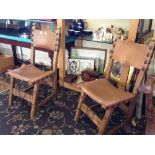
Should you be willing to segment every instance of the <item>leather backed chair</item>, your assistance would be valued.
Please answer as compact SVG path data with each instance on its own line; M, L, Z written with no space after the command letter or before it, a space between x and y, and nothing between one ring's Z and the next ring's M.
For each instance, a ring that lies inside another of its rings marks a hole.
M57 89L57 70L58 56L60 40L60 28L59 28L54 32L49 32L38 30L35 29L36 25L34 24L33 23L32 32L32 36L31 55L31 64L24 64L19 68L12 70L7 71L9 76L10 74L11 79L10 86L9 105L12 106L13 98L14 96L18 96L30 102L31 102L32 106L31 111L31 119L33 119L36 111L37 102L39 91L40 84L42 84L43 83L45 79L50 78L53 80L45 83L49 85L52 87L51 95L46 98L46 99L42 101L42 105L48 101L54 96L56 95ZM39 69L34 66L35 60L35 50L38 49L45 50L49 52L49 55L52 55L53 60L52 63L52 70L48 71L44 71ZM16 79L27 82L29 85L33 86L33 94L31 95L24 91L18 90L20 89L15 88L15 79Z
M153 102L153 86L155 82L155 74L151 74L153 75L148 76L146 81L144 85L139 88L139 91L145 94L146 94L146 100L145 109L146 125L145 134L148 135L155 135L155 108Z
M106 78L93 81L80 84L81 92L81 94L77 108L74 120L77 121L79 120L80 114L82 112L87 115L98 128L99 130L98 134L105 134L106 127L110 120L113 112L116 107L120 107L123 111L123 112L127 113L127 120L109 131L108 134L112 134L113 133L117 130L122 127L127 128L132 119L132 115L133 115L136 103L135 101L136 101L137 90L141 83L144 76L144 74L148 67L148 65L152 56L153 51L154 47L154 44L150 44L150 46L146 45L138 44L133 42L120 40L118 40L114 43L113 48L110 52L110 55L108 64L105 71L105 77ZM111 71L114 61L119 61L122 65L121 73L119 82L117 83L117 87L113 86L110 81L110 77ZM84 100L85 100L86 96L88 96L95 101L104 109L105 109L105 113L102 119L92 110L92 108L87 105ZM127 83L129 76L130 68L131 66L137 69L138 73L135 79L135 83L132 92L128 92L126 89L127 87Z

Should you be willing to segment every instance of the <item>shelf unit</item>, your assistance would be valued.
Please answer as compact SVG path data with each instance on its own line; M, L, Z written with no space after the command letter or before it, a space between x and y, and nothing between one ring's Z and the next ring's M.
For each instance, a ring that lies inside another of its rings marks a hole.
M88 60L93 58L94 60L98 59L99 61L100 63L102 59L102 68L99 69L98 67L100 73L102 74L104 73L104 69L106 64L107 56L107 50L105 49L98 48L82 47L80 46L79 48L79 46L72 49L76 49L80 51L83 50L83 55L82 53L81 58L79 58L80 60L83 56L84 59L88 59ZM80 90L78 86L80 83L84 82L86 82L82 80L81 75L78 75L78 78L74 81L76 82L70 83L64 81L64 87L75 90L76 91L80 91ZM91 57L91 55L94 55L95 52L99 54L97 57ZM90 57L87 56L87 54L88 54L90 53ZM99 65L98 63L99 67L101 64ZM65 75L66 77L67 73ZM68 71L64 71L66 72L67 72ZM97 42L96 40L95 42ZM67 63L66 61L65 63ZM112 44L111 45L112 47Z
M80 93L80 90L77 85L79 84L75 83L68 83L64 81L65 75L65 37L66 39L65 33L66 31L65 20L59 20L58 19L57 24L61 26L62 30L61 28L61 45L59 55L59 82L60 86L65 87L69 89L76 90L74 91L79 91ZM135 41L137 33L139 21L139 19L132 19L130 22L129 34L128 35L128 40L133 41ZM77 47L83 47L83 40L79 38L77 38Z

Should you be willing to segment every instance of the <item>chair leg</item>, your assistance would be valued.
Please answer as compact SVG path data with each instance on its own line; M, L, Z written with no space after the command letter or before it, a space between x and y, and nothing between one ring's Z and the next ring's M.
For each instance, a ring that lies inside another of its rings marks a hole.
M113 110L114 110L113 106L112 108L108 108L105 113L102 120L101 125L99 129L99 130L98 134L102 134L101 135L105 133L105 130L111 118Z
M10 88L9 101L9 106L12 106L14 94L13 96L13 90L15 86L15 80L12 76L11 79L10 84Z
M38 98L39 88L40 84L38 81L35 85L34 83L33 96L33 98L31 112L31 119L33 119L36 112L37 96Z
M52 79L53 77L53 93L55 97L57 93L57 72L53 75Z
M75 113L74 121L78 121L80 116L81 111L81 107L82 103L84 100L86 96L86 95L82 90L81 94L78 104L78 106L76 110L76 115Z

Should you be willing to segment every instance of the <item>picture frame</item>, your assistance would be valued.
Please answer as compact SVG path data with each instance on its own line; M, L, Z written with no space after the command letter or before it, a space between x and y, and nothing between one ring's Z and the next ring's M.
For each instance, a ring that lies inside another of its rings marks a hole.
M148 43L153 36L154 31L151 29L153 20L151 19L141 19L140 18L139 23L136 39L136 42L139 43L144 44L148 44Z
M69 59L68 62L67 73L70 74L78 75L81 74L82 71L85 70L90 70L94 71L95 60L93 59Z
M95 61L95 70L99 72L99 73L103 73L104 71L105 66L107 57L107 49L96 48L80 47L73 47L71 48L70 57L72 59L94 59Z
M80 70L79 66L80 62L79 59L68 59L67 73L70 74L79 75L79 68Z
M80 63L79 72L80 75L82 71L85 70L90 70L94 71L95 60L93 59L79 59Z

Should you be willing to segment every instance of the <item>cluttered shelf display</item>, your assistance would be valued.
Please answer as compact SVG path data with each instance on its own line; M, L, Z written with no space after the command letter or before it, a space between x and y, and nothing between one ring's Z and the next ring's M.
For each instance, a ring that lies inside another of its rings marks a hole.
M22 38L31 39L31 31L32 25L33 23L37 23L38 28L42 26L43 27L42 25L46 25L50 24L52 25L51 29L54 30L54 26L53 25L55 24L56 20L52 19L43 19L45 20L41 19L1 19L0 22L0 34L3 35L14 36Z
M65 61L65 71L66 75L64 81L71 84L72 86L80 83L97 79L103 76L103 71L105 67L105 63L107 54L107 50L106 49L90 48L84 48L72 47L70 53L66 50Z
M65 52L65 76L66 74L64 81L70 84L75 86L80 83L90 81L104 77L104 73L107 57L107 51L106 49L92 48L86 48L72 47L70 52L69 53L67 49ZM118 82L120 77L121 71L121 66L123 65L116 61L113 66L112 69L111 75L110 76L111 80Z
M117 27L113 25L106 25L104 24L98 28L99 29L93 31L88 29L88 23L81 19L77 20L74 20L69 24L68 29L68 36L66 37L74 38L83 39L81 40L95 41L99 42L112 43L117 39L119 39L126 40L128 36L128 31L127 31L120 27Z
M31 29L30 21L28 20L21 20L23 19L19 20L15 19L16 20L12 19L3 19L5 20L0 20L0 34L11 36L21 37L22 38L26 38L30 39Z
M70 51L69 52L66 48L65 53L65 79L64 79L66 87L68 87L68 88L73 86L77 91L76 86L76 85L82 82L94 80L103 77L106 60L107 54L107 50L105 49L91 48L86 48L72 47ZM67 38L72 38L76 40L76 39L103 43L111 44L117 39L119 39L126 40L128 36L128 32L122 29L123 28L118 28L113 25L104 25L100 26L97 30L93 31L88 29L88 23L83 20L79 19L70 23L68 27L68 33ZM114 65L113 74L112 72L113 77L119 78L119 76L121 68L120 64L118 62Z

